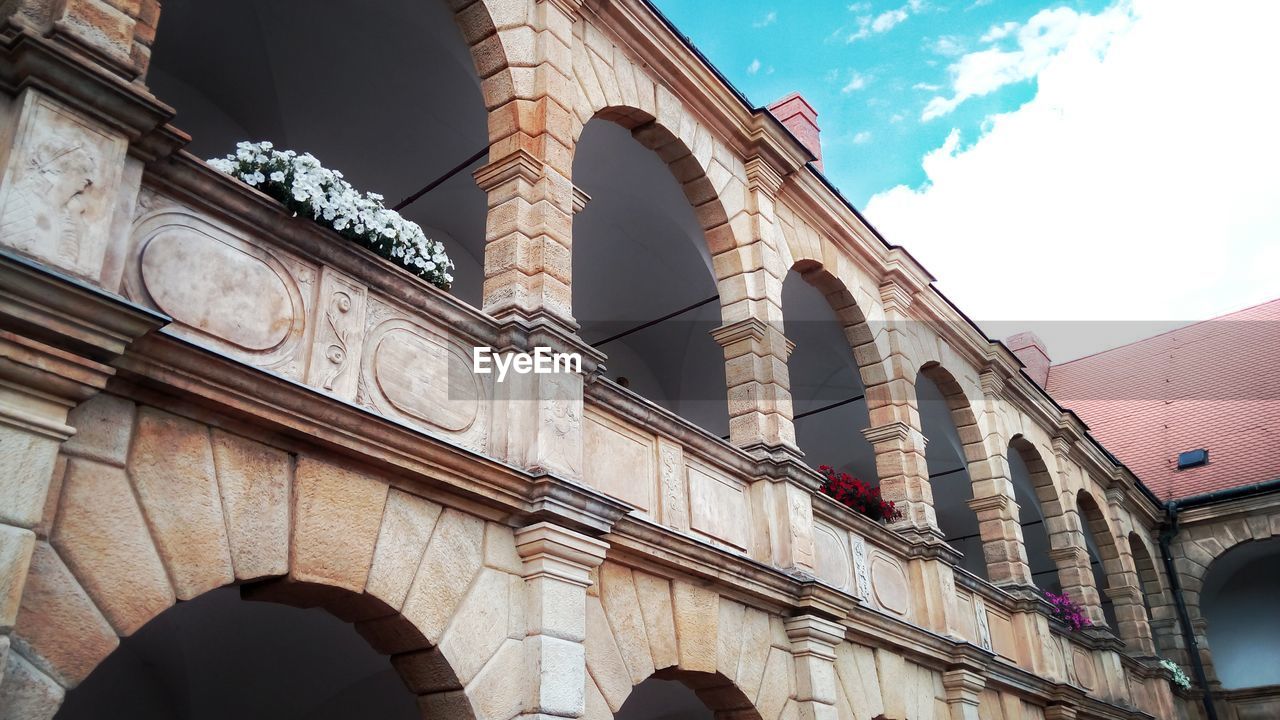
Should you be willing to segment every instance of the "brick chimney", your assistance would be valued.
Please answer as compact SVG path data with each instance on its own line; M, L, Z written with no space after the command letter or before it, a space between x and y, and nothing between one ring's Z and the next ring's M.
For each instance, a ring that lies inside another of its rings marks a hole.
M816 158L814 164L822 171L822 155L820 141L820 130L816 120L818 113L797 91L776 101L768 106L768 110L794 134L797 138Z
M1024 365L1026 374L1042 388L1046 388L1051 361L1043 342L1035 333L1028 331L1013 335L1005 339L1004 343L1008 348Z

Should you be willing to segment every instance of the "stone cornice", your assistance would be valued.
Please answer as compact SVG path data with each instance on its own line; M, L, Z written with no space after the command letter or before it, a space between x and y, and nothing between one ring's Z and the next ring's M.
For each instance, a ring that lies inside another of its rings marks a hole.
M513 179L520 179L530 184L535 184L543 177L545 164L526 150L521 148L503 157L492 160L473 172L473 177L481 190L488 191Z
M573 531L549 522L540 522L535 524L517 529L514 534L516 550L524 562L524 579L549 578L585 587L591 585L590 572L604 561L609 547L607 542Z
M129 152L145 160L169 155L190 140L188 136L168 125L174 114L173 109L155 99L140 85L131 83L63 44L27 29L10 24L0 32L0 88L13 95L28 87L37 88L125 135L130 141Z

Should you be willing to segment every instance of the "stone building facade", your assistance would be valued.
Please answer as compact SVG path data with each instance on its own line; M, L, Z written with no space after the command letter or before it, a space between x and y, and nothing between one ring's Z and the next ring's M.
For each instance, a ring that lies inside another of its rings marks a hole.
M0 718L51 718L115 651L162 616L228 586L246 598L329 611L387 657L425 718L612 718L652 679L682 683L715 718L866 720L1198 717L1194 695L1175 692L1155 656L1166 582L1156 549L1164 512L1132 474L1027 375L1010 348L988 339L938 292L910 253L883 240L810 164L816 155L769 112L746 104L653 8L638 0L425 0L471 63L488 154L463 179L485 198L475 303L436 289L311 223L183 149L191 141L149 72L153 52L187 6L150 0L11 0L0 5L0 276L0 632ZM624 386L606 370L614 356L583 340L574 290L593 269L576 265L579 219L609 199L577 188L575 154L601 123L661 161L686 200L718 300L713 337L722 353L727 438ZM784 283L792 273L824 304L863 394L866 424L843 428L905 516L886 528L827 499L798 435L790 362L800 324L785 322ZM457 371L478 345L513 353L538 346L585 357L583 371L504 381ZM1041 514L1050 576L1089 611L1097 627L1071 633L1041 600L1021 516ZM927 384L943 411L968 500L936 502L929 464L943 455L917 393ZM953 513L974 524L974 551L959 553L938 520ZM366 7L351 3L347 20L358 26Z

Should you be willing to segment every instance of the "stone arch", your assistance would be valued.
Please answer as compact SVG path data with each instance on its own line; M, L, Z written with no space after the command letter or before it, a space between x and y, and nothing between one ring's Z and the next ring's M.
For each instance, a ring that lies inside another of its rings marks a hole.
M1096 562L1101 566L1093 570L1095 597L1088 603L1095 623L1105 621L1117 630L1120 622L1119 607L1137 598L1126 597L1124 589L1133 585L1123 566L1116 536L1101 506L1089 490L1082 489L1077 492L1076 501L1077 508L1086 538L1086 548L1090 540L1096 549Z
M945 404L960 447L958 452L961 467L939 472L929 465L930 484L942 474L951 474L963 470L968 476L969 497L965 503L977 517L977 536L981 541L982 561L978 563L970 561L967 567L974 572L985 571L986 578L998 585L1025 584L1030 580L1017 505L1002 449L992 452L971 400L956 377L939 362L930 360L920 367L919 376L933 383ZM920 406L920 388L917 384L916 397ZM932 493L937 495L937 486L932 486ZM923 416L920 424L923 431L925 423ZM959 498L956 493L953 502Z
M669 579L607 561L599 569L599 583L588 591L587 606L586 661L588 673L585 719L611 720L632 693L633 688L651 677L681 681L696 692L709 709L738 717L778 720L795 702L795 665L781 618L718 595L715 591L680 579Z
M1216 675L1212 661L1212 649L1209 644L1201 602L1201 595L1210 569L1216 561L1228 552L1243 545L1280 537L1280 516L1258 516L1251 518L1238 518L1191 527L1185 530L1183 535L1176 538L1173 548L1174 566L1179 578L1183 595L1209 679L1215 681ZM1162 647L1186 667L1190 664L1186 649L1179 638L1171 634L1165 637ZM1165 607L1159 613L1165 615L1174 613L1172 597L1165 595Z
M684 105L680 98L652 76L594 23L581 20L574 24L575 41L572 51L572 79L576 88L573 108L574 118L571 135L574 147L585 125L597 116L629 129L641 144L658 154L667 164L682 187L704 231L710 257L749 243L749 228L736 229L732 222L746 214L747 171L744 162Z
M1205 664L1206 673L1212 684L1226 690L1273 686L1280 680L1280 668L1277 664L1280 623L1274 615L1274 597L1280 586L1276 568L1280 567L1280 538L1270 534L1266 516L1256 516L1246 523L1255 527L1257 537L1252 529L1222 549L1193 583L1195 591L1184 589L1184 596Z
M1017 478L1011 466L1011 480L1022 518L1022 509L1034 502L1043 523L1038 534L1024 530L1030 523L1023 519L1023 537L1033 584L1044 586L1035 578L1045 570L1039 560L1039 553L1032 550L1039 545L1028 538L1035 536L1044 540L1044 559L1052 563L1059 590L1063 585L1061 565L1055 550L1071 546L1072 542L1060 497L1053 480L1053 476L1041 452L1024 434L1019 433L1011 436L1008 453L1012 456L1016 455L1026 469L1030 487L1030 497L1024 499L1018 491Z
M812 259L798 259L790 268L799 273L806 282L822 293L836 317L855 359L861 381L868 388L886 383L887 379L882 351L867 320L866 314L843 280L835 275L820 262Z
M38 690L19 695L39 698L56 709L66 689L74 688L128 635L174 604L220 587L241 585L245 595L305 607L322 607L350 623L379 652L389 654L426 716L505 718L518 712L520 699L497 688L522 680L524 623L521 566L510 529L391 486L380 477L340 462L287 452L234 433L110 395L99 395L75 408L70 421L80 432L62 446L63 472L24 591L14 631L13 656L29 666L24 678Z

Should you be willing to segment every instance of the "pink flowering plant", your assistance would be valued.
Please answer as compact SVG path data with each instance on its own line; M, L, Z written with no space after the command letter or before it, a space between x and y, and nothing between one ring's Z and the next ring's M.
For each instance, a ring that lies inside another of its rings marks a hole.
M894 502L885 500L881 496L879 488L871 486L866 483L843 472L839 472L827 465L823 465L818 468L825 479L818 490L849 508L874 520L882 522L892 522L902 518L901 511L897 509Z
M1046 591L1043 596L1049 603L1052 609L1053 616L1064 623L1072 630L1077 632L1093 624L1083 608L1069 597L1066 593L1058 594Z

